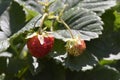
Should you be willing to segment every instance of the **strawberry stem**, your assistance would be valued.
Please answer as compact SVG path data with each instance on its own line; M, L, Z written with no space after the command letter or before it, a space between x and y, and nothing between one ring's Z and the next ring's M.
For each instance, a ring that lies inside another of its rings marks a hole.
M43 25L46 18L46 17L51 19L55 19L59 22L63 24L64 24L64 25L68 30L69 31L72 38L74 39L74 37L70 28L64 21L65 20L61 19L61 15L62 16L65 9L68 5L64 5L63 9L62 9L58 15L59 16L51 15L50 14L49 9L50 5L51 5L57 0L54 0L50 2L47 1L49 0L46 0L46 2L39 1L41 2L35 1L44 6L44 10L43 8L44 13L41 19L40 27L39 28L39 32L38 30L39 34L42 34L43 29L42 28ZM53 29L53 27L51 27L51 32Z
M68 30L72 38L74 39L74 36L69 26L65 23L63 19L61 19L61 21L65 26Z
M70 28L61 17L62 17L63 13L65 10L65 8L69 5L65 4L67 5L64 5L63 9L61 10L58 16L55 16L56 20L61 23L64 24L64 25L68 30L72 38L74 39L73 33L72 32Z
M39 30L40 35L42 32L42 27L44 23L45 18L48 16L48 13L44 13L41 19Z

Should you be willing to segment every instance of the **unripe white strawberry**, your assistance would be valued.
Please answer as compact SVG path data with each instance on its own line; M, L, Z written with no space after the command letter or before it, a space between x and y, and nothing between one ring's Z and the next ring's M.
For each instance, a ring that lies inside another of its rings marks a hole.
M75 56L78 56L83 53L86 48L86 44L85 44L84 40L79 39L75 38L77 39L69 39L67 42L65 48L66 46L66 52L67 50L68 54Z

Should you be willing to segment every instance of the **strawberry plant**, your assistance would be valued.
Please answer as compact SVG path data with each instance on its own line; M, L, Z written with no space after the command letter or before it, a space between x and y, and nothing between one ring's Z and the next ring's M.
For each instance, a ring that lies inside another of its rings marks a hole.
M120 2L117 0L0 0L0 80L120 80L120 20L119 22L120 16L119 12L120 6Z

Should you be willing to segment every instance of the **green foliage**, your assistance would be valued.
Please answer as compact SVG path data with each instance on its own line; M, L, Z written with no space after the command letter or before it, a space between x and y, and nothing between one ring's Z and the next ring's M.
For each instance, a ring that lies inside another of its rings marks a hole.
M116 18L115 21L115 28L114 29L118 31L119 29L120 31L120 16L119 12L114 12L115 18Z
M9 7L10 3L12 0L0 0L0 17L2 13Z
M10 7L9 13L10 17L10 25L11 33L13 34L23 27L25 23L25 11L24 13L23 8L23 7L19 5L21 4L16 3L18 2L12 1L12 3Z
M0 41L0 45L1 43L0 48L0 52L5 51L10 45L10 44L9 40L2 40L4 41Z
M98 37L98 35L102 33L101 30L103 29L102 26L102 21L100 19L100 17L99 17L94 13L88 10L77 7L73 8L67 11L63 14L63 18L67 23L73 31L72 31L74 35L74 36L79 35L80 35L82 39L87 40L93 39ZM61 36L70 37L70 36L67 32L68 31L61 30L62 31L57 31L57 33L63 35ZM65 33L66 32L66 35Z
M84 72L78 71L80 72L76 72L72 71L74 72L67 71L69 75L67 76L67 80L82 80L80 79L85 80L97 80L95 79L100 80L119 80L119 76L120 76L119 72L114 69L114 68L107 66L98 66L96 67L92 70Z
M51 26L55 26L53 28L53 34L55 38L54 48L52 50L46 57L39 59L37 59L31 56L26 46L26 41L27 41L26 37L31 34L38 30L38 27L42 24L39 19L41 19L43 14L42 11L42 6L37 4L35 1L27 0L0 0L0 56L0 80L119 80L120 78L120 57L119 59L120 53L120 29L119 25L120 21L119 8L119 4L120 3L116 4L116 0L97 0L95 1L91 0L85 1L87 0L56 0L50 7L50 11L55 13L50 13L53 14L58 15L58 14L63 7L64 4L69 4L63 13L61 18L69 25L74 36L75 36L79 35L86 43L86 49L82 55L75 57L76 56L71 56L67 53L65 49L66 39L70 38L71 36L67 29L66 30L65 26L60 23L50 19L45 21L43 25L43 26L47 26L47 28L51 29Z

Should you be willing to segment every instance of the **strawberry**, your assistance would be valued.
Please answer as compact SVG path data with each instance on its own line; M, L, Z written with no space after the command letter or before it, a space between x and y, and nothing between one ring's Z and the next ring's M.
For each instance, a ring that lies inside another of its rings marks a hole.
M54 37L52 35L48 34L44 34L40 35L41 34L37 34L29 38L27 42L27 46L32 56L36 57L37 58L41 58L48 54L51 50L54 44Z
M66 50L68 53L69 54L74 56L78 56L83 53L83 52L86 48L86 44L85 44L84 40L78 39L71 39L67 41L66 46Z

